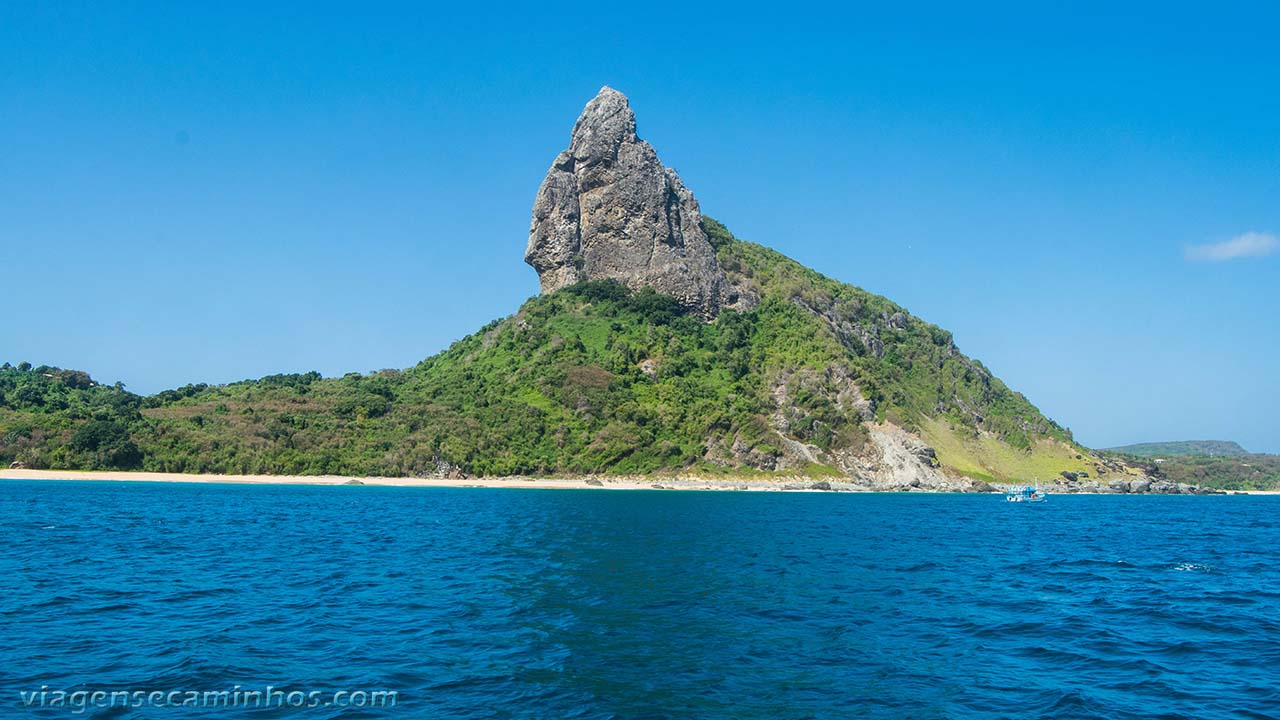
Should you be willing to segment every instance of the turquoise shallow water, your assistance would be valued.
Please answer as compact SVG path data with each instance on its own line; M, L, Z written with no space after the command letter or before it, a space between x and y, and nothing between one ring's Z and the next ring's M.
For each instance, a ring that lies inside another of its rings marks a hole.
M18 691L48 689L212 690L274 686L293 690L388 689L399 692L396 708L89 709L79 717L178 717L917 718L1260 718L1280 715L1280 497L1179 497L1059 496L1042 506L1011 506L997 496L795 494L249 486L0 481L0 717L75 717L70 708L23 708Z

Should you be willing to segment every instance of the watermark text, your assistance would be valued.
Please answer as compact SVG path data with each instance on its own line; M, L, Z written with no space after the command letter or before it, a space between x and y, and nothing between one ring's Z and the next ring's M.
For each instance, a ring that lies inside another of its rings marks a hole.
M262 689L247 689L240 685L221 690L163 689L54 689L46 685L37 690L19 691L21 706L27 708L65 708L75 715L98 709L155 707L220 708L238 709L253 708L280 708L305 709L338 707L381 708L396 707L399 699L398 691L377 689L373 690L356 689L320 690L281 688L269 685Z

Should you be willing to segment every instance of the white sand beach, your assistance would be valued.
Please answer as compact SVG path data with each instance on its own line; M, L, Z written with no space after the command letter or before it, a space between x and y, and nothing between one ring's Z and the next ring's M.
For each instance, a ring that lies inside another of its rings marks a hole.
M570 477L552 478L530 477L475 478L369 477L327 475L313 476L287 475L226 475L148 472L9 469L0 471L0 480L47 480L256 484L301 485L353 485L427 487L649 490L802 491L845 490L866 490L870 488L837 481L821 481L803 477L761 478L710 478L690 476L652 477Z

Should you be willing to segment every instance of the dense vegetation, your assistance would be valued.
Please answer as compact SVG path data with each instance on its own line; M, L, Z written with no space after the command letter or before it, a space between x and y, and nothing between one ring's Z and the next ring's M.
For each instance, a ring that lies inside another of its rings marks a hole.
M1076 454L1070 435L954 346L950 334L883 298L827 278L763 247L735 239L718 222L706 221L721 264L747 301L707 323L682 313L675 300L648 290L632 292L613 282L589 282L529 301L512 317L496 321L413 368L325 379L315 373L279 375L221 386L191 385L145 398L95 383L85 373L21 365L0 371L0 461L72 469L136 468L181 472L412 475L452 472L491 475L573 472L645 473L659 470L744 471L775 468L789 438L817 447L827 457L860 453L867 442L867 422L888 421L953 442L957 458L979 443L993 444L1013 460L975 461L975 471L997 477L1018 475L1018 456L1034 457L1047 442ZM825 474L834 469L820 465L789 470Z
M132 435L144 425L140 410L143 399L116 386L104 386L94 382L87 373L44 366L34 367L23 361L15 367L7 363L0 367L0 459L6 463L19 459L38 467L113 469L131 469L141 466L142 455Z
M1121 454L1145 458L1165 457L1179 455L1214 456L1242 456L1250 454L1236 442L1207 440L1208 441L1186 441L1142 443L1110 448L1110 451Z

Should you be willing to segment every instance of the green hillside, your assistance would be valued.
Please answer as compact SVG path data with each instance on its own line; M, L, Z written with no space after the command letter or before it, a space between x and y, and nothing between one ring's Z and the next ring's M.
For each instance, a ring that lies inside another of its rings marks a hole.
M1171 481L1229 490L1280 490L1280 455L1264 454L1248 454L1228 456L1190 455L1170 456L1158 465L1158 473Z
M1108 448L1109 451L1133 456L1150 458L1172 456L1194 455L1215 456L1242 456L1250 453L1234 441L1204 440L1206 441L1187 441L1144 443Z
M185 472L412 476L460 471L472 475L656 472L838 474L869 452L869 430L889 424L914 432L935 449L941 466L984 479L1027 479L1092 468L1095 460L1069 434L956 347L950 334L884 298L823 276L765 247L735 239L716 221L705 221L720 263L743 300L740 311L726 310L712 323L683 314L675 300L648 290L632 292L611 281L585 283L527 301L514 316L498 320L412 368L324 379L315 373L273 376L221 386L192 385L143 398L93 381L84 373L23 365L0 369L0 461L38 468L95 469L122 468Z
M1217 441L1191 441L1172 443L1155 443L1129 446L1102 451L1108 457L1140 469L1147 474L1174 482L1226 490L1280 490L1280 455L1228 451L1241 449L1236 443ZM1179 452L1158 451L1170 447Z

